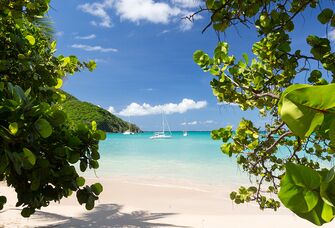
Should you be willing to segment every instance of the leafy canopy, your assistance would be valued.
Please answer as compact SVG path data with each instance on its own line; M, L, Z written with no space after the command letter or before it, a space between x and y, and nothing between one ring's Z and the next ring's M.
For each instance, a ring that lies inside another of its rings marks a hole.
M223 32L233 26L245 26L256 29L260 39L252 45L253 58L244 53L239 59L229 53L229 44L219 41L212 57L200 50L194 52L194 60L203 70L213 75L211 86L214 94L220 102L236 103L243 111L255 109L259 111L259 115L267 120L266 126L258 127L251 120L243 119L233 133L232 125L212 131L212 138L223 142L221 149L224 154L237 157L237 163L248 173L255 178L255 185L247 188L242 186L237 192L232 192L230 197L236 204L253 201L257 202L261 209L270 208L276 210L281 205L277 198L270 195L277 194L282 204L301 217L317 225L321 225L332 220L335 215L334 169L329 169L325 164L333 161L335 150L335 88L334 84L335 62L335 54L332 50L329 37L319 37L312 34L306 37L306 45L311 51L304 54L302 50L293 50L291 33L295 28L296 18L306 11L319 11L316 19L323 25L335 27L335 15L332 9L325 8L316 0L294 0L290 1L276 0L259 1L255 0L240 1L230 0L206 0L204 6L188 18L203 12L210 12L210 21L203 31L212 26L218 33ZM299 75L309 75L304 84L297 84ZM285 147L285 153L279 149ZM316 70L311 67L319 66Z
M84 204L88 210L93 208L94 204L102 190L102 186L97 183L90 186L85 185L85 179L78 174L74 164L79 163L80 170L84 172L88 168L96 169L99 165L98 141L105 139L105 133L97 129L96 123L92 122L92 126L82 125L72 125L62 107L65 97L59 89L65 76L72 74L86 67L91 71L97 66L93 61L87 63L81 62L74 56L55 56L56 43L52 38L52 32L45 16L49 8L49 0L32 1L28 0L1 0L0 9L0 180L5 182L16 191L18 200L15 206L23 206L22 216L29 217L37 209L48 206L51 201L58 201L76 192L79 203ZM0 210L6 202L6 196L0 196Z

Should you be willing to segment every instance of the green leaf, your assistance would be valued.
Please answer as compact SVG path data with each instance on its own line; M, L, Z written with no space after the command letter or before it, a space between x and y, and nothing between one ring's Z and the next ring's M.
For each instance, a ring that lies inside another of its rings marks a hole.
M86 65L89 70L89 71L93 72L92 71L96 69L97 65L95 61L91 60L86 64Z
M80 153L76 152L74 152L74 151L70 153L69 162L73 164L77 162L80 158Z
M12 135L16 135L18 131L18 123L16 122L12 122L14 123L10 123L9 128L9 130Z
M0 204L5 204L7 202L7 198L4 196L0 196Z
M21 212L21 215L26 218L30 217L35 211L35 209L26 207L27 208L23 208Z
M55 85L55 89L60 89L62 87L63 83L62 79L58 78L57 79L57 84Z
M249 58L247 54L245 53L242 54L242 55L244 59L246 64L248 65L249 63Z
M54 50L56 49L56 45L57 45L56 41L53 41L50 45L51 49Z
M97 125L96 121L92 121L91 123L92 127L92 130L95 131L97 130Z
M299 212L294 212L300 217L306 219L311 222L315 224L315 225L319 225L319 226L325 223L325 222L321 217L322 212L323 208L323 202L321 201L319 201L317 205L310 211L305 213Z
M335 107L335 84L331 84L327 85L316 86L306 85L301 85L299 86L295 85L287 88L283 93L280 102L279 114L283 120L288 126L293 133L303 138L308 136L319 126L323 123L324 117L324 113L331 111L327 111Z
M81 162L80 160L80 170L81 172L85 172L88 166L87 161L82 160Z
M321 217L324 221L329 222L334 218L334 211L333 207L325 203L323 205L322 214L321 212Z
M318 204L319 198L318 194L316 190L320 187L321 181L321 176L314 170L308 167L291 163L286 163L286 171L285 175L281 181L280 186L281 186L280 191L278 195L283 204L288 208L294 212L305 213L310 211Z
M76 184L80 187L84 185L85 183L85 179L82 177L77 177L76 180Z
M103 187L100 183L96 183L92 185L91 184L91 188L93 192L97 195L98 195L103 191Z
M318 19L320 22L320 23L324 24L328 23L331 19L333 15L333 11L331 9L327 8L325 9L318 15Z
M100 154L96 151L92 152L91 155L92 159L97 160L101 159L100 158Z
M87 202L88 198L88 196L87 192L83 191L85 190L79 189L76 194L77 199L79 203L79 204L83 204Z
M88 210L92 210L94 208L95 202L93 198L91 197L89 197L86 203L85 208Z
M25 38L27 39L30 44L30 45L34 45L35 43L35 38L31 35L27 35Z
M52 128L48 121L42 118L40 119L38 119L35 123L35 127L39 134L44 138L45 138L49 137L52 133Z
M64 112L60 110L57 110L53 112L51 122L53 125L54 126L58 126L62 124L66 121L67 116L66 116L65 112Z
M97 130L97 132L100 136L100 140L105 140L106 139L106 135L105 131L99 130Z
M27 148L23 148L23 152L25 160L29 162L28 163L32 166L34 166L36 162L36 158L35 154L28 149Z

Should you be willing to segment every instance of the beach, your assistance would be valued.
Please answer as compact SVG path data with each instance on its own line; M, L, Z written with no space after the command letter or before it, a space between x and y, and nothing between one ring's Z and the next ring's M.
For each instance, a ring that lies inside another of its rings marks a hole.
M53 203L48 207L38 211L29 218L21 218L19 209L14 207L16 200L15 193L13 190L1 185L0 192L8 196L8 203L0 215L1 226L6 227L98 227L197 227L207 227L234 227L238 228L247 227L253 227L257 228L268 227L278 228L285 227L317 227L310 223L294 215L282 207L277 213L270 210L260 211L257 206L253 204L243 205L234 205L228 198L229 189L217 188L214 186L173 186L168 184L164 185L160 184L139 183L133 182L136 180L100 180L99 181L104 185L104 190L95 208L91 211L86 211L86 209L78 204L75 197L71 197L63 200L59 203ZM333 227L334 224L330 223L322 227ZM98 180L89 180L90 183Z
M8 195L8 202L0 215L0 227L86 227L149 227L191 227L200 228L207 227L211 228L232 227L241 228L249 227L253 228L312 227L316 226L296 216L282 206L277 212L270 210L261 211L256 204L235 205L229 198L229 192L236 190L241 185L250 186L251 184L247 175L241 171L234 160L220 153L220 142L214 141L210 138L209 132L189 132L188 137L183 137L181 133L174 133L172 140L150 140L149 136L153 133L145 133L132 136L125 136L121 134L108 134L107 139L100 143L101 160L99 169L80 174L87 178L86 185L98 182L102 183L104 189L93 211L86 211L84 205L79 205L74 194L58 203L51 203L49 207L37 212L29 218L21 218L19 208L14 207L16 200L15 192L4 185L0 184L0 195ZM335 225L331 223L322 227L332 227Z

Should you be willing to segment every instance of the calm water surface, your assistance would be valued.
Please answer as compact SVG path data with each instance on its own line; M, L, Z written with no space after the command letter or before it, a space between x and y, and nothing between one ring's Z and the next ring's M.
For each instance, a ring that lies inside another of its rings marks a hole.
M188 132L188 136L184 137L181 132L173 132L172 139L157 139L153 140L149 138L153 133L152 131L133 135L113 134L108 134L106 140L100 143L100 155L101 153L100 167L97 172L98 176L107 177L111 177L126 176L134 178L140 178L170 180L180 180L198 183L222 185L229 184L244 183L248 179L237 166L235 160L221 153L220 149L221 141L215 141L211 139L210 132Z

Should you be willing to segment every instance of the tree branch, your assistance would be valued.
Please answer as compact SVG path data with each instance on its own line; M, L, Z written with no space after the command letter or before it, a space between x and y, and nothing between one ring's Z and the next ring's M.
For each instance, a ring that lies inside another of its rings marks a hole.
M284 138L292 134L294 134L290 131L288 132L287 132L280 136L271 146L267 148L265 152L268 153L276 146L277 146L280 141Z

